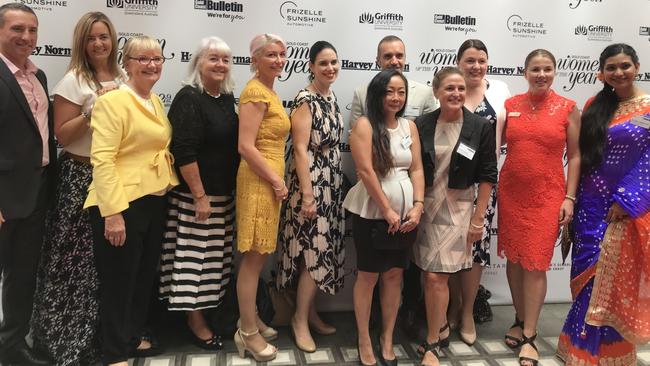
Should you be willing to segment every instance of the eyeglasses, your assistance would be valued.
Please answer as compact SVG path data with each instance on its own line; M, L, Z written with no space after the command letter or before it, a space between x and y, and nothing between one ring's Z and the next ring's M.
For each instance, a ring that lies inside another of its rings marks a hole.
M164 63L166 58L162 57L151 57L141 56L139 57L129 57L129 59L133 60L137 60L139 64L143 65L147 65L151 62L155 63L153 64L157 66L158 66Z

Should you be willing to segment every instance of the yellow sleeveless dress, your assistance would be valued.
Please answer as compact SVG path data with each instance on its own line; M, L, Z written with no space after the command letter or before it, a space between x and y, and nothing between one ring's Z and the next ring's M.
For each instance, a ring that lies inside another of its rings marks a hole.
M271 184L257 175L242 157L237 176L236 203L237 240L237 247L240 252L252 250L262 253L270 253L275 251L277 239L281 201L275 199L275 195ZM290 121L277 94L269 89L256 79L251 79L240 94L239 105L254 102L264 102L267 106L267 110L260 125L256 138L255 145L265 159L267 163L280 177L284 177L285 169L284 153L286 139L290 129Z

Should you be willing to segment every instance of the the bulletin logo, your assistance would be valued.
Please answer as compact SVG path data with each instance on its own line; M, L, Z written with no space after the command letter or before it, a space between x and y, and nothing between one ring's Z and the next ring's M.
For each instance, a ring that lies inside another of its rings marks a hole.
M207 11L206 13L209 18L227 20L231 22L244 20L245 18L243 14L244 10L244 4L234 1L228 1L198 0L194 0L194 9Z
M462 15L434 14L434 24L444 25L444 30L450 32L458 32L463 33L466 35L470 33L477 33L477 18L472 16Z

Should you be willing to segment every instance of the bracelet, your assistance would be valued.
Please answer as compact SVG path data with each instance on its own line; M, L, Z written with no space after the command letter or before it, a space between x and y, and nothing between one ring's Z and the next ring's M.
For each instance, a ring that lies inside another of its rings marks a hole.
M422 200L413 200L413 205L417 204L415 203L421 203L424 207L424 201Z
M283 179L282 182L282 186L279 188L277 188L273 186L272 187L274 191L280 191L286 187L285 181Z
M91 120L91 114L84 111L82 111L80 115L85 119L89 121Z
M566 194L564 198L569 200L573 202L574 204L576 201L576 197L574 196L570 196L572 195Z
M206 193L204 191L203 193L197 196L195 195L193 195L193 198L196 200L206 197Z
M315 199L313 199L309 201L303 200L301 204L301 205L305 207L310 207L314 205L315 203Z
M478 229L483 229L483 225L477 225L473 224L470 220L470 224L473 228Z

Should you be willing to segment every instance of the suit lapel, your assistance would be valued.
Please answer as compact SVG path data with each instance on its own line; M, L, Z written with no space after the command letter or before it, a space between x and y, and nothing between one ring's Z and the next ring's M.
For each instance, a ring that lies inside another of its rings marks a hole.
M36 121L23 92L14 75L12 74L7 66L1 58L0 61L0 77L6 84L27 117L31 122L32 125L40 135Z

